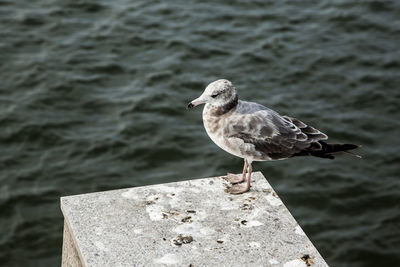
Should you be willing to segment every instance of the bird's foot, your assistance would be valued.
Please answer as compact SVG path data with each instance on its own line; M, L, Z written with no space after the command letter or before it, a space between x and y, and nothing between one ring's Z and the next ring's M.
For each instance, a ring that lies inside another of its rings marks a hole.
M226 180L232 184L242 183L245 179L241 176L230 173L228 173L226 177L227 177Z
M249 191L250 187L247 183L245 184L236 184L226 190L226 192L230 193L231 194L241 194L246 192Z

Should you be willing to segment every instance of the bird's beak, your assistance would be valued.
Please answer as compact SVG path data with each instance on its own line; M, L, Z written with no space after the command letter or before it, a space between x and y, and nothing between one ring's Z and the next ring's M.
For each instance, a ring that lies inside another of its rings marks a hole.
M190 102L187 106L188 109L190 109L199 105L202 104L206 103L206 100L205 100L200 97Z

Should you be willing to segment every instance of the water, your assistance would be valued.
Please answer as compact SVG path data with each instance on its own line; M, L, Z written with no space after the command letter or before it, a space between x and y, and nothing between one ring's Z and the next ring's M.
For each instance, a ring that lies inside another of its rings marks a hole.
M234 82L242 99L259 102L284 114L297 117L327 133L332 141L362 144L362 160L344 155L333 161L315 158L298 158L285 161L254 164L253 168L264 173L324 257L331 266L398 266L400 259L400 181L399 177L400 91L400 5L398 1L258 1L223 1L216 3L201 1L152 1L38 0L34 1L0 0L0 263L5 266L56 266L60 264L63 220L59 207L60 196L211 176L241 171L242 161L217 148L206 135L201 122L201 109L186 111L185 105L200 94L208 83L218 78L227 78Z

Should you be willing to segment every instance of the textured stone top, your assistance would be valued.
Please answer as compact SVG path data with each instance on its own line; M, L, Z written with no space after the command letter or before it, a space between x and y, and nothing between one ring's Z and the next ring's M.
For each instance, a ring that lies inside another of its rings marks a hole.
M282 266L287 267L304 266L328 266L261 173L257 172L252 175L252 187L250 192L240 195L231 195L223 191L228 184L222 177L218 177L155 185L65 197L61 198L61 207L82 262L84 266L190 266L194 267L205 266Z

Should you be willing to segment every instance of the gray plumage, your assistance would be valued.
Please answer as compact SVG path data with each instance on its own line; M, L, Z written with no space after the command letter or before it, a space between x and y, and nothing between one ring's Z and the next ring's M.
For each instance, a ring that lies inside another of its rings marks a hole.
M226 178L234 185L228 191L233 194L240 194L246 192L250 189L250 181L252 170L251 162L258 161L279 160L297 156L312 156L333 159L333 153L342 152L353 154L347 150L356 149L358 145L348 144L328 144L322 141L328 139L327 135L295 118L280 115L275 111L256 103L239 100L236 89L230 81L222 79L208 85L202 95L188 104L188 109L201 104L206 104L203 111L203 123L208 135L219 147L232 154L244 159L244 166L241 178L229 173ZM246 184L241 184L246 180Z
M217 145L231 153L240 157L256 161L274 160L283 159L291 157L305 149L314 150L318 150L323 147L318 141L327 139L326 135L313 127L309 126L297 119L279 115L278 113L268 108L258 104L239 100L235 106L223 113L224 107L214 107L210 104L206 104L203 114L203 121L207 132L211 138Z

